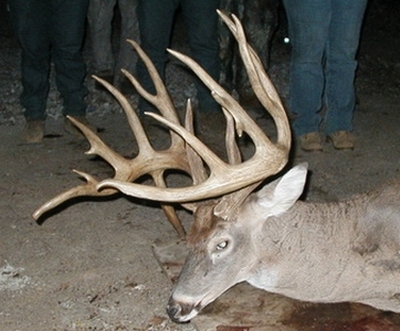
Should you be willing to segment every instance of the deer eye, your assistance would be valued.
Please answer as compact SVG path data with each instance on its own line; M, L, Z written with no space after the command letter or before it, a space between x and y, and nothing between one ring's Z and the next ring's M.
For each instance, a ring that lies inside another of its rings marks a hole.
M228 244L228 241L224 241L222 242L218 244L217 243L216 249L219 251L221 251L227 248Z

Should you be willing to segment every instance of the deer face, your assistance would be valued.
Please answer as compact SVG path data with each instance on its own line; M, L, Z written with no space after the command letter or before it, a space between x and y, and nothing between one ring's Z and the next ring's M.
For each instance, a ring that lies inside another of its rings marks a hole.
M262 286L272 288L276 286L277 276L278 252L269 235L262 232L270 217L274 217L273 224L279 226L280 216L292 207L302 192L306 178L307 168L306 164L301 164L291 170L281 178L267 185L261 190L249 196L238 209L233 219L225 220L214 216L214 205L202 205L196 210L194 225L188 237L189 253L177 283L174 288L166 310L174 322L186 322L196 316L202 308L216 299L233 285L243 281L248 281L256 286L261 282Z
M245 280L256 258L252 252L254 251L251 232L244 228L244 225L236 220L223 220L212 215L212 207L208 206L196 213L195 217L212 217L207 221L195 219L195 224L199 222L210 224L200 230L197 228L189 234L188 243L190 250L178 281L175 286L167 307L167 311L171 319L176 322L184 322L188 321L198 314L204 307L216 299L224 292L235 284Z

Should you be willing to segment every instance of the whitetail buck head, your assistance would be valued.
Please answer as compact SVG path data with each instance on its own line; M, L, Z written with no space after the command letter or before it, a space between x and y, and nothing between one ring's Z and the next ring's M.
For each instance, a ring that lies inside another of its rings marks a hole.
M188 240L190 254L178 285L172 298L178 297L186 299L178 302L171 299L168 313L176 321L185 321L206 304L212 301L233 284L246 279L247 269L234 270L235 261L243 260L242 265L254 260L251 253L254 248L251 238L244 232L245 223L236 221L250 205L248 195L266 178L279 172L287 163L291 140L289 123L284 109L277 93L264 70L261 61L246 41L241 24L235 16L231 18L219 13L237 40L241 55L255 93L274 121L277 131L275 142L271 141L237 101L206 73L201 67L188 57L173 51L168 51L190 67L209 89L216 101L220 104L226 119L226 146L228 163L219 158L194 135L191 104L188 102L184 127L182 126L165 87L151 61L135 42L130 41L147 67L156 88L156 95L149 94L130 73L122 71L142 96L157 107L161 115L153 113L148 114L169 128L171 135L171 144L168 149L160 151L153 149L135 111L125 97L111 85L95 76L117 99L125 112L139 147L139 152L135 158L127 159L113 151L92 131L74 119L69 118L86 136L91 146L87 154L96 154L111 164L115 170L114 178L100 181L88 174L75 171L86 179L86 183L71 189L55 197L36 210L33 215L35 219L69 199L79 196L102 196L114 194L119 191L138 198L160 201L168 219L182 238L187 236L170 202L180 203L193 211L195 218ZM192 186L173 188L167 186L164 173L171 168L189 174L192 179ZM243 162L237 145L235 131L239 137L244 131L254 144L254 155ZM189 301L190 295L184 297L186 278L197 273L192 270L199 270L199 290L204 288L204 294L198 293ZM155 186L145 185L135 181L147 173L153 178ZM193 307L190 313L185 305Z
M273 287L276 283L278 276L276 265L278 265L276 251L265 235L263 228L270 218L279 216L291 208L303 191L307 170L306 164L301 164L290 171L281 179L275 181L265 186L259 191L250 195L244 202L237 206L236 213L225 220L216 216L213 209L214 204L205 204L196 210L194 224L191 231L188 235L189 254L171 296L167 307L167 311L171 319L177 322L184 322L188 321L198 314L201 309L216 299L224 292L237 283L259 278L264 285ZM260 254L264 259L260 260Z

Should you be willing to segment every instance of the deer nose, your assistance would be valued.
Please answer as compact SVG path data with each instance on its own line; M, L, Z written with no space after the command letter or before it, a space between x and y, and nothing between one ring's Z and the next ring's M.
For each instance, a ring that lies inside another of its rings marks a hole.
M190 313L193 309L193 305L186 304L182 304L178 302L177 302L171 298L168 303L166 310L167 310L167 313L172 321L176 323L181 323L190 321L187 318Z
M168 303L167 307L166 309L169 316L172 321L178 323L180 322L179 317L182 310L182 308L179 303L173 302L175 303Z

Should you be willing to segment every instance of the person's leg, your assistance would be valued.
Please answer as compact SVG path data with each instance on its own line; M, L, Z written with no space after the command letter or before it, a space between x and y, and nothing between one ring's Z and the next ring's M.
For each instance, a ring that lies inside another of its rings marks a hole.
M242 23L243 24L248 42L259 56L265 69L268 70L270 59L270 53L273 36L274 36L278 26L278 14L279 0L245 0L244 5ZM236 89L239 95L241 104L246 105L259 107L259 102L253 90L246 70L242 60L239 57L236 63L236 78L235 83Z
M219 6L219 0L205 0L201 1L195 0L182 0L182 9L186 24L188 27L188 35L192 56L207 72L215 81L219 82L221 66L219 55L218 32L218 16L216 11ZM197 92L197 96L199 103L201 112L212 112L220 109L218 103L213 99L209 90L200 80L196 80Z
M294 132L296 136L302 136L309 133L313 133L318 131L321 120L319 113L322 107L322 99L324 91L324 67L323 62L326 43L328 36L329 28L331 17L331 0L283 0L288 19L290 41L292 45L292 50L290 70L290 84L289 109L295 116L293 123Z
M127 39L131 39L139 43L139 32L137 14L137 0L119 0L118 5L121 15L121 26L120 47L116 65L114 84L119 86L123 80L123 74L121 73L121 69L127 70L131 73L134 74L137 62L137 55L130 44L127 41Z
M342 131L352 131L353 127L352 122L353 114L356 100L354 83L356 67L357 67L356 55L359 43L360 32L367 0L355 0L351 1L341 0L332 0L332 17L330 29L329 40L327 47L326 76L326 98L327 112L325 120L326 124L326 133L330 136L333 132Z
M89 0L89 5L87 17L88 19L90 36L92 48L94 63L95 74L101 74L105 72L109 75L113 74L115 64L111 41L112 35L112 23L114 15L114 8L117 0Z
M152 61L163 80L165 77L165 68L168 57L166 49L169 47L173 22L176 10L179 4L179 0L138 0L137 14L139 25L141 46ZM145 89L151 93L155 93L155 88L146 68L141 60L138 60L137 67L137 73L138 79ZM156 109L143 98L139 98L139 112L142 113L146 111L153 111Z
M48 36L49 26L48 22L49 14L49 1L43 0L11 0L9 3L11 16L16 36L22 49L21 64L21 71L23 91L21 95L21 104L25 111L24 114L27 121L44 121L46 118L46 103L49 90L50 50L50 41Z
M88 0L71 0L67 1L59 0L52 0L52 7L52 53L56 71L56 83L61 95L63 99L63 114L66 115L84 117L86 113L86 105L84 99L87 93L87 89L84 85L84 81L86 74L86 69L82 53L82 49L85 32L85 21L87 13L88 4Z

